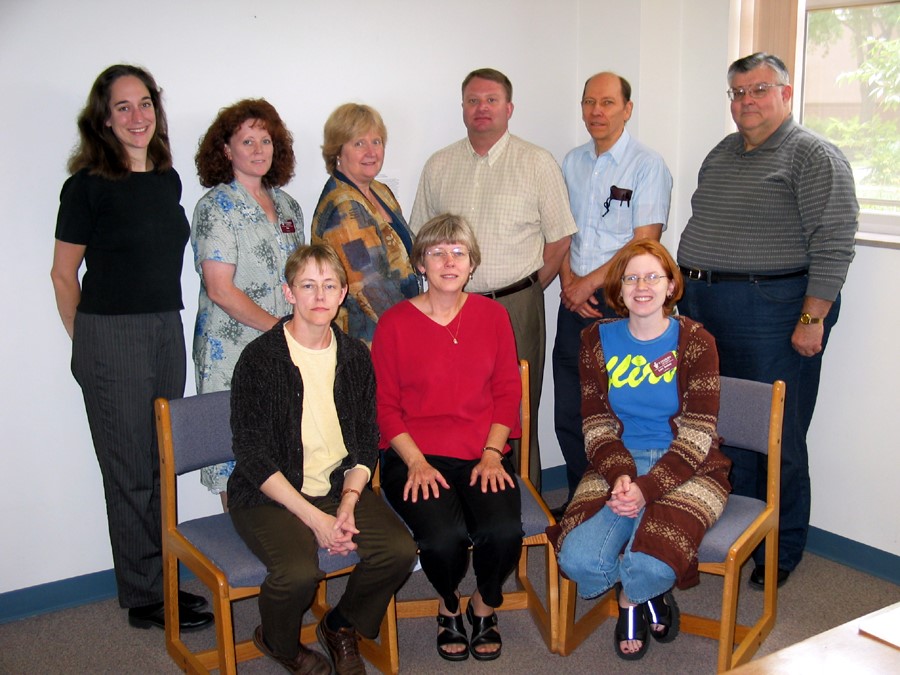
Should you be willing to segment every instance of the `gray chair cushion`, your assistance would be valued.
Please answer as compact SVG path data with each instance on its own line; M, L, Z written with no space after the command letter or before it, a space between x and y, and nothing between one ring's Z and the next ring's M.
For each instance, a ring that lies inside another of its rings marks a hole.
M771 409L772 385L758 382L727 377L721 377L720 407L717 428L719 435L723 437L725 445L763 453L768 454L769 415Z
M765 502L752 498L736 495L730 495L722 515L716 523L706 532L698 551L698 560L702 563L720 563L725 561L729 550L739 536L741 536L754 519L763 511L766 506Z
M169 401L176 476L202 468L234 459L232 448L232 436L230 424L230 391L222 391Z
M223 513L184 522L179 524L178 529L189 541L209 558L225 575L230 585L236 587L250 587L262 585L267 573L265 565L251 552L234 528L230 516ZM328 554L324 549L319 549L318 555L320 569L327 574L360 562L358 555L354 552L346 556Z

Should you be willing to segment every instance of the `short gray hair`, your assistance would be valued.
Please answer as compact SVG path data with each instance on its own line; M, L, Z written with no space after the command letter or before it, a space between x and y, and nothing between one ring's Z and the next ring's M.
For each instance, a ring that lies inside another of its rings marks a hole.
M445 213L429 220L421 229L416 237L410 257L412 263L417 270L425 267L425 252L433 246L441 244L457 243L466 246L469 251L469 258L472 266L471 273L481 264L481 255L475 234L468 222L461 216Z
M790 85L790 76L784 62L777 56L763 52L759 52L743 57L732 63L728 70L727 77L729 85L732 81L734 76L739 73L746 73L764 65L772 69L775 74L779 84L786 85Z

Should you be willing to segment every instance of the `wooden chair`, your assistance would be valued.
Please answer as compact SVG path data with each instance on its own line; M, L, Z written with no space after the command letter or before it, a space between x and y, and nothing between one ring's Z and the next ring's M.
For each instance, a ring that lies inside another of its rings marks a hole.
M155 407L160 458L166 647L172 659L184 672L205 673L216 668L221 675L236 673L236 663L262 656L251 640L235 643L232 613L232 602L258 595L267 569L246 546L233 527L229 514L223 513L179 523L177 508L177 476L214 464L233 459L230 420L230 392L225 391L174 400L156 399ZM178 613L179 563L183 563L210 590L215 621L216 648L193 653L181 639ZM362 656L383 673L397 673L399 668L395 605L392 599L382 623L379 642L364 639L360 645ZM329 608L326 598L327 579L348 574L359 559L355 553L344 557L319 550L319 564L326 577L318 586L311 609L316 617L321 618ZM315 623L307 623L301 629L300 640L305 643L316 643Z
M530 429L529 366L527 360L520 360L519 364L522 387L521 418L522 435L520 444L518 480L522 497L523 550L515 574L516 590L504 593L504 601L499 611L526 609L530 612L541 635L550 651L555 651L559 623L558 610L558 568L555 553L545 533L545 528L555 522L542 498L534 487L528 474ZM397 618L434 617L438 612L439 602L438 598L396 600ZM542 601L528 575L528 551L530 547L542 547L546 564L545 577L546 603ZM464 612L471 596L461 596L461 608Z
M734 495L730 496L722 516L706 534L698 551L699 571L724 577L720 619L714 619L681 613L681 631L716 639L719 643L717 670L722 673L749 660L774 627L777 612L778 528L780 494L781 446L785 383L779 380L772 385L722 376L718 431L727 445L768 455L767 501ZM618 608L614 593L610 591L576 622L575 618L576 583L562 578L560 591L561 615L558 653L568 655L608 617L618 616ZM737 607L742 567L753 551L764 539L766 544L766 571L763 609L760 618L751 626L737 624Z

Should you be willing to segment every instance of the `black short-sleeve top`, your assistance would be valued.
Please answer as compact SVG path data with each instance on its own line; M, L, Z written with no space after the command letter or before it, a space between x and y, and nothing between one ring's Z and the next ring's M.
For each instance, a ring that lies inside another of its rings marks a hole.
M181 204L181 181L174 168L163 172L134 172L119 181L88 174L87 170L77 171L62 186L55 236L59 241L86 246L85 257L86 268L78 311L91 314L137 314L182 310L181 279L184 251L191 229Z

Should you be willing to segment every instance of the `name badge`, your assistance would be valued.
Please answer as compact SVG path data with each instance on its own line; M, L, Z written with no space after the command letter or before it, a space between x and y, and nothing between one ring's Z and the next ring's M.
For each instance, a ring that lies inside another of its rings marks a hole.
M669 351L649 364L650 369L655 376L659 377L672 370L677 366L677 355L675 351Z
M283 233L292 233L296 232L293 220L289 219L281 222L280 226Z

